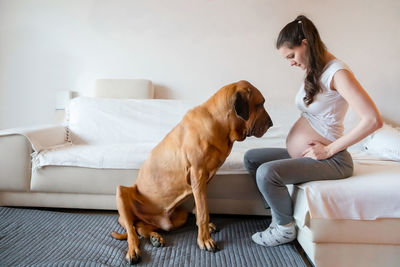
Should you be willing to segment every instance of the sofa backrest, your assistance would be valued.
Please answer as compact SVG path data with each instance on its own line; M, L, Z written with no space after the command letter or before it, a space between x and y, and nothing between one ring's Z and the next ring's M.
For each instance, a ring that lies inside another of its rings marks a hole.
M164 99L119 99L97 98L80 97L72 100L67 110L65 125L67 130L67 139L75 144L103 144L148 142L155 144L162 140L164 136L178 124L188 110L197 105L193 101ZM286 137L291 127L300 116L300 112L294 105L273 103L266 103L266 108L272 119L274 126L263 136L265 147L284 147ZM356 125L354 119L347 119L354 117L354 113L349 112L352 116L348 116L345 121L346 132ZM250 144L248 139L243 146Z
M187 110L193 106L180 100L148 99L118 99L98 98L78 97L71 101L67 110L65 125L67 130L70 141L75 144L102 144L146 142L157 143L180 121Z

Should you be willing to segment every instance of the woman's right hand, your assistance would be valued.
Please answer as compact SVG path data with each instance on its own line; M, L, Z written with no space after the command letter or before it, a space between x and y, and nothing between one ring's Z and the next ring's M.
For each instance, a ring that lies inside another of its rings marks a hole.
M317 160L323 160L329 158L334 155L329 151L329 147L318 141L314 141L316 140L308 142L309 147L302 153L302 157L308 157Z

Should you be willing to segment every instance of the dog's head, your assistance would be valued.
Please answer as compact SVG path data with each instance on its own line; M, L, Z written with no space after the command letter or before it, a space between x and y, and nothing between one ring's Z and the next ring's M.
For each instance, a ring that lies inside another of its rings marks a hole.
M263 96L259 90L250 83L246 81L240 81L231 85L234 89L232 95L232 105L238 119L243 121L238 125L245 125L244 129L236 129L243 132L240 135L238 131L240 137L239 140L243 140L247 136L254 136L259 137L263 136L268 129L273 126L272 120L267 112L264 107L265 100Z

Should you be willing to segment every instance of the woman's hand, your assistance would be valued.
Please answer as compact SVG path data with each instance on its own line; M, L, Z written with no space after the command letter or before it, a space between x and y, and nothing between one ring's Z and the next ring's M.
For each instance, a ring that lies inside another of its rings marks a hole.
M308 142L308 144L310 147L305 150L302 154L302 157L308 157L317 160L323 160L328 158L332 156L327 146L318 141L312 141Z

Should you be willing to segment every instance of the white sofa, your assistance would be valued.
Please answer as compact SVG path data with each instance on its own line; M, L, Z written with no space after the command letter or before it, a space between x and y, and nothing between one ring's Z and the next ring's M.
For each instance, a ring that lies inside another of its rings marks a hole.
M0 131L0 205L8 206L52 207L115 210L115 190L117 185L133 185L140 166L151 149L181 118L194 103L176 100L138 99L120 99L137 95L141 98L152 97L154 91L151 81L116 81L120 90L115 89L115 81L98 82L96 96L115 96L119 99L102 98L77 98L71 101L64 126L60 125L6 130ZM400 260L400 162L381 160L395 154L398 148L376 149L380 139L388 140L385 130L370 137L362 147L367 147L373 155L354 147L355 169L354 176L345 180L311 182L292 187L296 222L299 231L297 239L315 266L398 266ZM265 215L270 213L264 207L263 201L253 179L246 173L242 161L245 150L258 147L280 147L284 145L285 138L290 126L298 116L298 112L291 106L275 106L271 103L266 103L266 107L274 122L274 126L261 138L248 138L242 142L235 143L231 154L208 186L208 204L211 213ZM397 130L389 128L389 137L396 141ZM188 210L193 209L193 200L189 199L185 204Z

